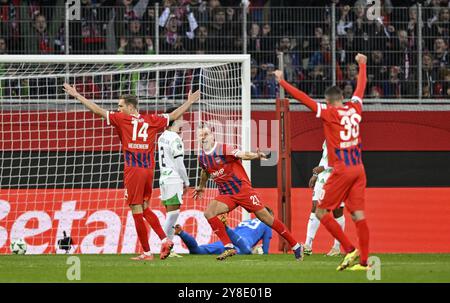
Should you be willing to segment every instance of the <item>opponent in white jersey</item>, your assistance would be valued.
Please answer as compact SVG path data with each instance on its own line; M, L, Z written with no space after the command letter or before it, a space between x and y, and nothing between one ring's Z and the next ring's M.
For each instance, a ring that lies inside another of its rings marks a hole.
M175 120L170 123L168 129L163 132L158 139L158 150L160 174L159 182L161 195L161 200L166 209L166 220L163 228L168 238L172 240L174 233L174 227L179 215L181 205L183 201L183 193L190 185L184 161L184 145L180 136L181 132L182 120ZM169 256L179 256L172 252ZM170 113L172 109L170 109L166 112Z
M315 212L318 201L323 192L323 187L332 172L332 168L328 167L328 154L325 140L322 147L323 149L322 157L318 166L313 169L313 175L309 182L309 187L313 189L312 208L307 227L307 234L304 251L305 255L312 255L312 247L314 238L320 225L320 220L316 217ZM345 219L343 211L344 206L344 202L342 202L341 207L333 211L333 215L343 230L345 226ZM328 253L327 256L336 256L340 254L340 243L335 238L334 245Z

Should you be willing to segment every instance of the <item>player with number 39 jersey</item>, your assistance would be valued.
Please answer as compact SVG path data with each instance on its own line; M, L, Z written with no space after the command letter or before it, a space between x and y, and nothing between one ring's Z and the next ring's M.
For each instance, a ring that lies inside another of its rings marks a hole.
M361 146L360 123L362 119L362 101L366 84L366 56L359 54L355 58L359 65L359 70L357 86L351 101L344 104L342 90L336 86L329 87L325 93L326 104L319 104L303 92L294 87L284 80L282 71L275 71L275 76L280 85L291 95L316 113L316 117L322 119L329 157L328 167L332 167L332 172L325 184L316 210L316 215L327 229L342 245L347 254L342 263L338 266L337 270L367 270L369 236L369 232L366 220L364 216L366 177L361 157ZM342 201L346 201L346 207L351 212L357 230L361 252L354 247L330 213L333 210L339 207Z

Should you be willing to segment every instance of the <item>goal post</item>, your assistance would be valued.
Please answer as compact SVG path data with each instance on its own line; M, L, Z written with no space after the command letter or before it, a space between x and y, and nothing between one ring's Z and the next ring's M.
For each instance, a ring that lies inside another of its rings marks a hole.
M86 110L81 104L64 93L61 86L65 81L75 85L79 92L107 110L116 110L119 95L130 93L138 95L140 112L162 112L185 101L189 90L201 89L201 100L185 114L182 135L186 151L185 161L192 187L196 185L198 173L198 146L196 130L200 121L210 120L217 124L217 141L235 144L243 150L251 150L250 55L230 55L6 55L0 57L0 149L2 169L0 175L0 254L9 253L9 242L23 237L29 246L29 253L61 253L57 247L57 241L62 238L64 231L74 239L73 253L135 253L139 248L131 214L124 200L122 179L123 161L120 144L115 131L99 118ZM202 213L208 201L217 193L210 181L205 199L198 201L186 197L179 220L195 237L200 245L216 239ZM153 195L150 203L163 223L165 219L163 208L159 200L158 180L159 170L156 162ZM230 214L229 222L232 226L250 215L239 208ZM150 236L152 250L159 250L160 243L153 231ZM179 252L187 252L176 237L175 249ZM243 165L250 177L251 173L250 162Z

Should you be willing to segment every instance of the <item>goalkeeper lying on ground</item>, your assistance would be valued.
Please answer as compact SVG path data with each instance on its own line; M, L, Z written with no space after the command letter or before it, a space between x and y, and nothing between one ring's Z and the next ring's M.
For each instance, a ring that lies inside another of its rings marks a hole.
M233 229L226 226L226 230L228 235L235 246L238 254L248 254L257 253L255 249L254 253L253 250L259 241L262 240L262 248L264 254L269 254L269 249L270 241L272 237L272 229L256 218L254 219L246 220L239 223L237 227ZM226 249L221 241L199 246L194 237L188 233L182 230L181 225L175 225L175 235L179 235L189 250L190 254L220 254ZM226 217L224 216L220 218L224 223L226 225ZM272 215L272 210L266 207Z

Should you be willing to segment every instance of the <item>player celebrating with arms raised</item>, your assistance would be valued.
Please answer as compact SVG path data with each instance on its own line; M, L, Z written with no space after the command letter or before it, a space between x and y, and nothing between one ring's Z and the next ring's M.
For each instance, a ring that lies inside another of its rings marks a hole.
M85 107L98 116L106 119L108 125L113 125L116 129L121 142L124 156L124 173L125 197L132 211L138 237L145 253L131 259L136 260L153 260L148 241L148 234L144 219L147 221L162 241L160 259L166 259L173 246L173 242L167 238L155 213L150 210L147 203L151 197L153 181L154 163L154 143L157 132L167 127L170 122L177 119L195 102L200 98L200 91L193 93L189 92L188 100L176 110L167 115L141 115L138 111L138 100L135 96L129 95L120 96L118 104L118 112L109 112L79 94L75 88L65 82L64 90L70 95L82 103Z
M219 190L219 195L209 202L204 214L210 225L225 247L225 251L216 258L219 260L223 260L231 256L236 255L237 251L228 236L224 225L217 216L231 211L239 205L246 209L249 212L253 212L259 220L279 233L289 244L294 252L295 257L298 261L303 259L303 245L298 243L280 220L274 218L260 201L258 194L252 187L249 179L242 165L241 160L247 160L266 159L266 155L259 151L255 152L246 152L231 148L225 144L221 144L217 143L211 130L208 126L204 125L199 130L199 138L201 141L202 149L199 159L200 165L202 169L199 186L195 189L194 198L201 197L208 179L211 175L217 185Z
M325 93L327 104L319 104L304 93L291 85L283 79L283 73L278 70L274 72L276 79L283 88L296 99L300 101L309 108L316 113L316 117L323 120L325 136L329 153L329 167L333 168L332 174L324 185L322 194L319 198L316 214L320 221L326 228L342 245L347 254L336 270L368 270L369 230L364 214L366 178L365 172L361 157L361 147L360 126L362 111L362 100L366 84L366 67L367 57L358 53L355 59L359 65L359 70L357 86L351 101L343 105L343 91L337 86L329 87ZM353 246L339 225L329 212L339 207L342 201L345 201L355 223L361 252Z

